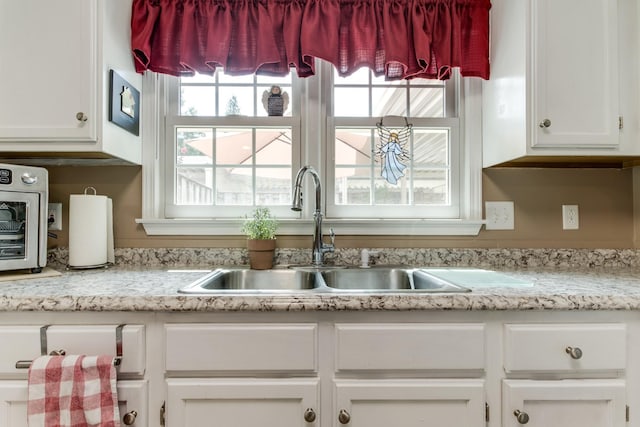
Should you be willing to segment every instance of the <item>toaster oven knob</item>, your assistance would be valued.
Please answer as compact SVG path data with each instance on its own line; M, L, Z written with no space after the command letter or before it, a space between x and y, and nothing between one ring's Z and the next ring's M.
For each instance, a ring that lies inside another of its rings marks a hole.
M23 174L22 173L21 179L24 184L30 185L35 184L38 180L37 176L35 176L27 172Z

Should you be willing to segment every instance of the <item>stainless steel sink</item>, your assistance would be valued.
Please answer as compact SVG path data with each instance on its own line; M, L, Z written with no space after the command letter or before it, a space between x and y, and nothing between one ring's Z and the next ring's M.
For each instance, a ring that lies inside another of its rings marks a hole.
M377 268L375 269L349 269L325 271L321 273L323 279L328 287L336 289L347 290L408 290L412 289L410 274L407 269L389 268Z
M352 268L318 269L297 269L252 270L244 268L223 268L215 270L183 288L179 289L180 293L199 294L270 293L314 292L359 293L438 293L469 292L469 289L430 274L423 269L393 267L379 268L368 269Z
M322 277L329 288L343 291L370 292L433 292L469 292L469 289L434 276L420 269L404 268L374 268L370 269L350 269L321 272Z
M251 292L276 292L307 291L317 288L320 283L316 272L283 269L271 270L257 270L229 268L230 269L217 269L178 291L182 293L229 293L238 292L242 293Z

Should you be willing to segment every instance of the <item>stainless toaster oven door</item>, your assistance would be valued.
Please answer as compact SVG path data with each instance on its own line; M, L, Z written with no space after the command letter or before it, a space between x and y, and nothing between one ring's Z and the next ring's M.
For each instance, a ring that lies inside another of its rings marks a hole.
M38 267L38 243L40 223L45 223L39 219L39 193L33 193L0 191L0 270L11 270Z

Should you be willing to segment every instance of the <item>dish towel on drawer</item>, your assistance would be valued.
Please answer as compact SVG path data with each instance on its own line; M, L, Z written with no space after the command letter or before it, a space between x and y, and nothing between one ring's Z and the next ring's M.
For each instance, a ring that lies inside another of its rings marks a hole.
M67 356L40 356L32 362L28 376L28 427L120 427L116 382L116 373L113 356L99 356L69 355Z

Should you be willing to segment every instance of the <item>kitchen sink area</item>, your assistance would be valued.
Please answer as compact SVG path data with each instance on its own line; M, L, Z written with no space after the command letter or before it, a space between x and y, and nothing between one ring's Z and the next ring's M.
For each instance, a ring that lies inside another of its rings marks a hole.
M451 293L470 292L471 289L437 276L421 268L397 267L349 268L329 267L318 268L310 267L296 267L267 270L255 270L234 267L216 269L179 290L180 293L191 294L274 293L316 293L324 292L347 293Z

